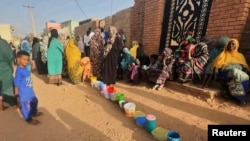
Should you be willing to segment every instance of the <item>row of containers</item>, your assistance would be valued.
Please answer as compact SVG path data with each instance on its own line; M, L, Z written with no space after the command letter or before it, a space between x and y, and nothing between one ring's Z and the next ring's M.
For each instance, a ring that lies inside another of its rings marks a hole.
M149 133L151 133L156 140L163 141L180 141L180 136L178 132L171 130L170 130L157 126L157 119L155 115L151 114L145 114L144 112L137 110L136 109L136 104L133 102L129 102L125 100L125 95L122 93L116 93L115 88L112 86L106 86L103 82L96 80L96 77L91 77L91 86L97 88L100 92L105 98L110 100L119 104L120 108L124 111L126 116L129 117L133 117L135 120L136 124L140 127L144 129Z

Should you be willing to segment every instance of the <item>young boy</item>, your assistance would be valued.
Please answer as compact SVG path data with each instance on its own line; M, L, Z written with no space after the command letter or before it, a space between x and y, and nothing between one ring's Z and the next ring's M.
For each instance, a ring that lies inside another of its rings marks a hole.
M37 110L38 100L35 95L32 84L32 80L31 78L30 71L25 67L29 64L30 56L29 58L30 54L24 51L19 51L17 54L17 64L18 64L16 69L14 81L15 89L14 94L15 96L19 96L20 103L22 116L27 122L33 125L40 123L39 119L38 121L32 118L38 116L42 115L42 112L38 112Z

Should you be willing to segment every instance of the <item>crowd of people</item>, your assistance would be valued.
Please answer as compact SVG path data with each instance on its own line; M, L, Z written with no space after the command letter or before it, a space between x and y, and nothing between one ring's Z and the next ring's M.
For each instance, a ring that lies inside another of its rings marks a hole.
M31 117L43 114L37 111L38 100L33 89L30 75L33 69L37 70L38 74L48 76L48 83L58 85L62 85L62 79L67 79L73 84L78 84L88 81L92 75L108 86L116 85L116 81L123 80L127 80L126 82L136 85L143 81L152 84L152 89L160 90L164 87L167 80L183 83L190 82L200 82L202 88L208 87L211 80L221 82L225 89L225 96L234 98L239 101L241 105L245 105L249 88L249 67L243 54L238 52L239 46L238 40L227 37L222 37L216 40L206 36L199 41L194 40L192 31L186 32L183 36L182 41L177 49L165 48L161 53L147 55L142 44L135 40L131 42L131 47L125 47L126 38L122 30L117 31L116 27L111 26L105 31L102 29L98 28L93 31L90 27L84 36L78 35L71 37L67 37L66 41L62 42L56 29L51 29L49 37L45 36L42 40L36 37L33 38L32 44L30 44L27 37L24 38L17 53L13 49L13 45L0 38L0 110L4 110L3 101L8 103L16 109L18 104L17 97L19 97L23 118L28 122L32 124L36 124L40 122ZM15 65L17 65L14 77L13 76Z

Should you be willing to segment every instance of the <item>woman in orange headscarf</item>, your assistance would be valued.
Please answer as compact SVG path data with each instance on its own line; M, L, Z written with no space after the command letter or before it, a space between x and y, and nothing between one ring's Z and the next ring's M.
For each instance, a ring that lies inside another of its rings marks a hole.
M243 54L242 54L238 52L239 47L239 43L237 39L232 39L224 46L224 50L216 57L211 66L212 71L213 70L215 69L216 76L222 80L223 80L223 83L227 89L227 94L232 97L238 100L243 105L247 104L246 103L248 87L249 87L249 77L247 73L250 69Z

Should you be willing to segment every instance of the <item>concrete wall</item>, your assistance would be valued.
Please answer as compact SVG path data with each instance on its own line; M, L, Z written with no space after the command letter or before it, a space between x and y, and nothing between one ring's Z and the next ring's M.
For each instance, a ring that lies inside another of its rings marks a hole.
M12 39L12 29L10 24L0 24L0 34L1 38L7 40L9 43Z
M131 8L127 8L127 9L122 10L118 12L111 16L109 16L104 19L93 19L80 22L82 23L82 24L76 27L75 30L76 35L81 35L83 36L85 34L89 27L93 28L91 29L93 30L99 27L104 28L105 31L107 31L107 28L112 25L116 27L118 29L116 30L123 29L124 33L126 37L126 41L125 46L129 47L131 46L130 35L130 18Z
M119 32L119 29L122 29L126 38L125 46L127 47L131 47L130 32L131 32L130 29L131 25L130 24L130 16L131 8L127 8L127 9L122 10L116 13L112 16L112 25L114 25L117 29Z

